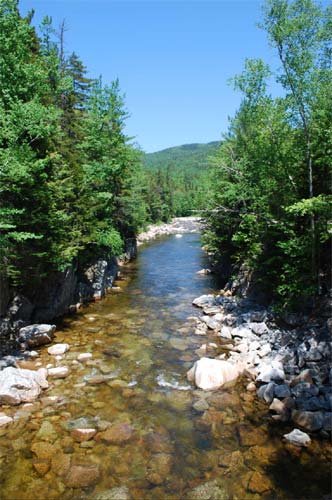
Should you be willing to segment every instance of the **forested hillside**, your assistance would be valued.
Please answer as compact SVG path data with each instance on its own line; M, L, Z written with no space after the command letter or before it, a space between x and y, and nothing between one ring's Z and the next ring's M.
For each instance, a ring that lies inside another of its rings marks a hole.
M53 271L62 270L72 263L86 260L90 254L96 255L121 253L124 239L133 236L146 221L146 205L143 197L142 176L140 153L134 149L124 132L127 113L118 80L106 85L101 79L87 79L85 66L76 54L64 55L63 31L58 35L49 18L45 18L38 32L31 26L32 13L25 18L20 16L17 0L5 0L0 3L0 160L1 167L0 184L0 273L17 286L33 286Z
M242 95L242 103L231 123L227 136L214 160L210 214L207 220L209 230L205 237L211 250L224 256L228 255L234 266L244 263L252 270L267 292L286 307L312 305L312 299L327 292L330 287L332 132L332 6L325 9L312 0L266 0L261 24L279 61L279 71L274 75L266 63L259 59L247 60L243 72L233 79L234 86ZM267 90L270 78L283 87L283 97L273 98Z
M144 155L143 164L145 168L148 187L150 219L154 221L158 220L167 221L172 215L181 216L189 215L192 210L198 210L206 207L209 194L208 174L210 165L210 157L216 153L221 143L217 141L204 144L187 144Z

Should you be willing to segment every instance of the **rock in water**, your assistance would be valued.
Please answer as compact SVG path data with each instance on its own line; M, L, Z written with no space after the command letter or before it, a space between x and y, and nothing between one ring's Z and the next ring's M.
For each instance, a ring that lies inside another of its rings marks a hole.
M33 324L20 329L19 332L19 340L23 345L27 347L32 348L51 343L54 336L54 332L56 328L56 325L42 324Z
M195 362L194 366L187 372L188 381L193 381L198 387L204 390L212 390L220 388L226 383L235 380L239 374L239 368L232 364L226 361L207 358L204 357Z
M64 354L66 352L69 350L69 345L65 343L62 344L58 343L60 344L56 344L48 348L48 354L55 356Z
M307 446L310 444L311 440L308 434L305 433L298 429L294 429L294 430L287 434L284 434L284 438L288 441L298 446Z
M19 369L12 367L8 367L0 372L0 402L6 404L15 405L24 402L30 402L35 400L40 394L42 389L48 388L48 383L46 379L47 373L46 369L40 369L37 371L25 369Z

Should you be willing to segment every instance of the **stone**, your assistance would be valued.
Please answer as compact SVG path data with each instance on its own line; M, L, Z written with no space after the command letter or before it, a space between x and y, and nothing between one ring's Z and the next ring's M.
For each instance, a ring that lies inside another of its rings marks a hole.
M271 351L271 347L269 343L267 343L261 346L259 352L258 350L258 355L262 358L268 355Z
M209 404L203 399L196 401L193 405L193 409L198 412L201 413L208 409L209 408Z
M233 329L232 331L232 335L233 337L250 338L252 335L252 331L248 327L241 325L240 326Z
M300 430L295 428L294 430L287 434L284 434L284 438L291 443L296 445L299 446L308 446L311 442L309 435L305 433Z
M215 481L210 481L200 485L196 487L189 492L187 496L187 500L229 500L230 497L227 491L223 487L218 484L217 480L213 480Z
M238 367L226 361L207 358L204 357L195 362L194 366L187 372L187 376L188 380L194 382L200 388L204 390L212 390L220 388L226 383L236 380L240 373Z
M273 361L267 364L265 361L259 365L258 370L258 374L257 381L268 383L272 381L278 382L282 382L285 378L285 374L282 365L283 364Z
M58 437L56 432L51 422L47 421L49 420L44 420L42 423L40 428L36 435L36 438L42 441L47 441L54 442L57 438Z
M101 440L109 444L120 444L125 443L129 441L133 438L134 434L134 428L130 424L126 423L117 424L110 426L105 432L97 433L96 440Z
M275 396L278 398L285 398L290 396L291 394L290 390L288 385L284 384L280 384L282 385L276 385L274 391Z
M66 366L58 366L60 367L50 368L48 371L48 372L49 377L56 379L66 378L69 374L70 372L68 367Z
M203 295L199 297L194 299L192 303L198 307L211 306L212 306L216 305L215 296L213 295Z
M257 471L256 471L250 476L249 480L248 485L247 487L250 492L255 493L261 494L269 490L273 489L273 486L269 478L266 476Z
M35 400L40 394L42 389L46 389L48 387L48 383L46 379L47 374L45 369L34 370L20 369L12 367L8 367L0 372L0 403L14 405L24 402L30 402Z
M106 490L97 494L93 496L93 500L130 500L131 498L130 492L129 488L125 486L120 486L122 487L117 487Z
M54 455L59 451L57 447L49 442L41 441L40 442L36 442L32 444L31 448L31 452L35 454L37 458L44 460L51 460Z
M268 328L265 322L252 322L248 324L248 326L255 334L260 336L268 332Z
M34 459L32 462L33 467L37 473L40 477L44 476L50 469L51 464L50 463L48 460L38 459Z
M68 474L64 481L65 485L70 488L85 488L93 485L99 480L101 475L99 465L72 465L69 470Z
M66 343L61 343L53 345L47 349L49 354L53 356L63 355L63 354L69 350L69 345Z
M79 428L77 429L73 429L71 432L71 437L77 442L84 442L89 440L93 438L97 431L96 429L92 428Z
M10 417L3 413L0 413L0 428L3 427L4 427L13 422L13 418Z
M270 382L269 384L261 386L258 390L257 393L258 398L264 400L267 404L271 403L274 397L274 392L276 384L274 382Z
M220 337L228 339L232 339L231 327L223 325L221 328L219 335Z
M295 423L302 428L310 432L319 430L323 427L324 416L323 412L314 412L306 411L292 410L292 419Z
M50 343L51 343L54 337L54 334L56 327L55 325L43 324L33 324L20 329L18 337L20 343L30 348L33 348Z
M172 455L164 453L158 453L154 455L153 454L151 459L148 464L146 478L151 484L155 485L159 485L166 481L171 470L172 464Z
M84 362L90 360L92 358L92 354L87 352L88 353L82 353L78 355L77 360L81 362Z
M52 470L56 475L61 477L66 476L68 472L71 464L71 460L70 456L66 453L65 453L59 452L61 453L58 453L52 457L51 466Z
M214 330L220 328L222 319L224 317L219 313L213 316L204 316L201 318L204 323L206 324L209 329Z
M331 412L327 412L324 414L323 425L323 429L326 431L331 432L332 430L332 414Z

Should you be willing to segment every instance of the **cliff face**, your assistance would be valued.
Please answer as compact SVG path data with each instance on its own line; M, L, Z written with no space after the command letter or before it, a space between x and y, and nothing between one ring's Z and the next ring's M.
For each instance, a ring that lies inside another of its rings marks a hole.
M38 290L34 290L33 295L25 295L16 293L14 289L10 289L6 280L0 277L0 354L8 353L17 347L17 335L18 329L29 324L49 322L70 312L76 311L79 305L102 298L111 287L118 274L118 269L120 264L135 258L137 252L136 239L131 239L126 241L125 253L119 258L109 256L97 257L86 265L85 269L78 269L74 266L69 267L63 272L56 272L51 274L43 280Z

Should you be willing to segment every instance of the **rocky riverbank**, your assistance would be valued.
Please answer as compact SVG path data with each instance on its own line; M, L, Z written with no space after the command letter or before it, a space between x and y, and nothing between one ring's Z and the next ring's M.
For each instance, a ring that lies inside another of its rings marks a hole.
M330 322L323 318L319 321L293 315L286 317L283 326L270 310L253 303L247 299L221 295L205 295L195 299L193 304L202 309L203 313L196 321L195 334L200 335L212 335L217 337L222 353L217 355L216 360L237 369L237 375L243 374L251 380L246 387L249 392L256 391L257 397L269 405L271 416L274 420L293 423L297 427L314 435L329 437L332 429L332 390L331 343L328 329ZM221 386L223 379L219 377L222 365L206 363L205 358L196 363L196 374L199 373L199 380L195 380L198 387L203 376L211 384L204 385L204 389L215 389L217 385ZM209 343L201 350L202 355L211 357L218 346L216 343ZM196 379L192 372L188 376Z
M145 232L139 234L137 238L137 244L138 246L157 237L175 234L180 236L184 233L193 233L200 232L202 225L200 217L181 217L179 218L173 218L170 223L166 223L157 225L150 225Z

